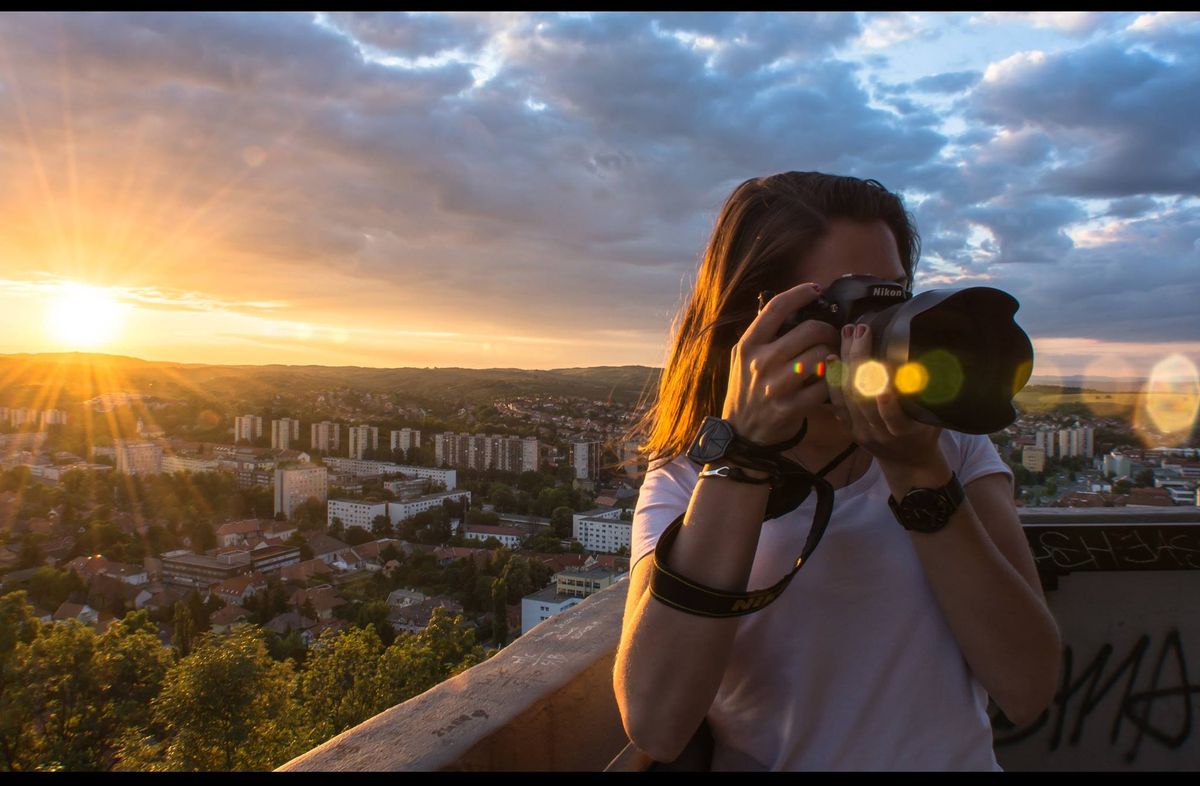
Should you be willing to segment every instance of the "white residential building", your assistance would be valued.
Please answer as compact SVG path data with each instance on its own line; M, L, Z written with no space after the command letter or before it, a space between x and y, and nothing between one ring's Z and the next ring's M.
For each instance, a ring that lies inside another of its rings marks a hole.
M177 472L187 472L194 473L208 471L217 471L220 467L220 459L202 459L197 457L177 455L163 455L161 462L161 471L170 474Z
M311 497L323 502L327 501L328 481L328 470L325 466L279 468L275 469L275 501L274 510L276 514L283 512L287 518L291 519L294 509Z
M385 515L393 526L419 513L442 506L444 500L463 501L470 502L470 491L457 491L427 495L406 501L380 502L367 502L359 500L334 499L328 501L327 525L332 526L335 517L341 520L344 526L358 526L369 530L376 516Z
M263 432L262 421L262 417L254 415L243 415L235 418L235 443L242 441L252 441L261 437Z
M621 520L622 508L600 508L573 516L573 537L582 544L585 550L594 552L615 553L622 547L629 551L631 544L632 521Z
M516 472L538 469L539 443L535 437L520 438L497 435L470 434L445 432L434 436L435 463L439 465L464 466L473 469L498 469L503 471Z
M326 452L336 451L340 449L340 424L327 421L311 424L311 439L310 443L311 449Z
M399 464L390 462L338 457L327 457L322 461L334 472L347 474L358 477L365 476L398 475L429 480L443 484L447 490L455 490L457 474L455 469L447 469Z
M539 591L523 597L521 603L521 635L525 634L539 623L582 602L582 598L559 594L556 586L552 584Z
M1114 451L1104 456L1103 461L1103 472L1106 476L1111 475L1115 477L1121 477L1130 475L1132 470L1132 465L1129 457Z
M398 450L403 450L407 451L411 449L420 447L420 431L405 428L398 430L392 430L390 433L390 449L394 452Z
M349 450L348 457L361 460L368 449L373 450L378 450L378 427L366 425L349 426Z
M1022 465L1028 470L1035 473L1044 471L1045 459L1046 458L1044 449L1037 447L1025 446L1022 450Z
M344 527L359 527L368 531L372 529L373 523L377 516L388 516L388 502L367 502L359 500L330 499L328 503L327 526L332 528L335 518L340 520Z
M441 506L446 499L454 502L463 501L470 505L471 491L446 491L422 496L411 500L392 502L388 503L388 515L393 525L422 512Z
M117 441L114 446L115 471L131 475L159 474L162 470L161 464L163 456L162 448L155 443L142 441L133 442L129 441Z
M522 530L512 527L484 525L463 526L463 536L469 540L485 541L490 538L495 538L504 546L510 549L519 549L527 534Z
M287 449L299 447L299 439L300 421L296 419L285 418L271 421L271 448Z
M572 444L570 462L575 471L575 480L594 480L598 478L600 464L602 452L601 442L591 441L593 442L576 442Z

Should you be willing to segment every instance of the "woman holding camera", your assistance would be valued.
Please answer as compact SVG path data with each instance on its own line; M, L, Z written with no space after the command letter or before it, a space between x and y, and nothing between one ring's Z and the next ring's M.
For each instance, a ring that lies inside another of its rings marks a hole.
M642 424L649 465L634 517L630 583L614 676L617 701L627 733L636 747L661 763L675 760L704 721L711 732L713 770L996 770L987 697L1018 725L1036 720L1056 692L1061 644L1013 503L1010 472L986 436L969 435L916 422L903 413L891 382L867 390L855 383L869 357L871 337L864 324L839 330L812 319L779 336L783 323L844 274L867 275L911 286L920 242L899 199L872 180L794 172L746 181L731 194L717 220L693 293L679 320L657 399ZM772 451L811 470L824 468L833 507L811 492L795 509L764 521L774 477L761 458ZM822 507L829 524L814 554L808 538ZM698 596L735 599L727 612L704 612ZM779 292L758 310L756 296L765 290ZM687 454L720 456L700 467Z

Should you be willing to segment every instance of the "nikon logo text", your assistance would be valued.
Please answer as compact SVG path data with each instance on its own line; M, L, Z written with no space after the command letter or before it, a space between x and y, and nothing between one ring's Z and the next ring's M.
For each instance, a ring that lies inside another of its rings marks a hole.
M887 297L894 296L898 293L896 289L889 287L878 286L876 287L872 287L871 296L876 297Z
M770 602L775 598L774 594L768 594L740 600L734 602L731 609L733 611L741 611L758 608Z

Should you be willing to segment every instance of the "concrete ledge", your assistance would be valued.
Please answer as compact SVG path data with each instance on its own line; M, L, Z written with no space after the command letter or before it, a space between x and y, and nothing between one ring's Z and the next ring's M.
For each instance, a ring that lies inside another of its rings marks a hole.
M565 611L546 620L483 663L347 731L282 766L279 771L415 771L448 770L497 771L601 771L627 743L612 689L612 672L628 583L621 581Z

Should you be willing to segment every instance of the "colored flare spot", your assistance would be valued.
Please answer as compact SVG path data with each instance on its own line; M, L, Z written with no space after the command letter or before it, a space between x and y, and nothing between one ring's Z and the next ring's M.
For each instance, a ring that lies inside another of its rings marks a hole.
M886 388L888 381L888 373L886 367L878 361L870 360L860 365L855 373L854 386L857 392L863 397L873 397L879 395Z
M1172 442L1185 440L1190 434L1200 408L1200 373L1192 361L1180 354L1174 354L1155 364L1142 396L1142 408L1145 418L1136 418L1140 427L1151 426L1167 440Z
M961 391L964 379L961 362L948 350L936 349L925 354L918 361L928 373L928 381L921 394L922 402L935 405L949 402L955 399Z
M894 375L894 384L898 392L911 395L923 391L929 382L929 373L920 362L911 361L899 367Z

